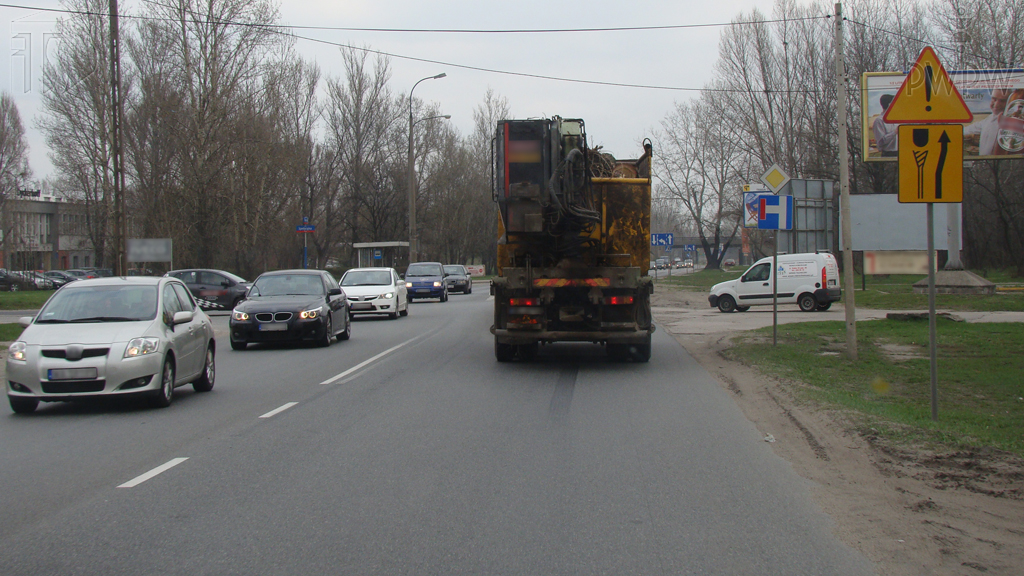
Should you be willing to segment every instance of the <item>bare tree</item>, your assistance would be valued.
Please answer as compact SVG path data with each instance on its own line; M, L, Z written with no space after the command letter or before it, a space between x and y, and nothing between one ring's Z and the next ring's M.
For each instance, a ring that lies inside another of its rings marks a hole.
M3 242L2 249L5 256L9 247L8 241L12 236L13 224L6 209L6 200L15 195L31 175L27 157L28 147L19 112L13 98L4 91L0 96L0 228L0 238Z
M740 204L740 182L738 165L742 165L741 153L733 134L724 120L721 108L715 105L708 96L694 102L678 104L662 123L662 132L658 138L663 168L655 173L658 184L656 195L676 198L694 220L709 269L718 267L724 253L735 239L741 223Z
M97 266L103 266L107 258L107 238L112 236L108 227L112 224L112 196L109 59L109 27L104 16L108 5L102 0L69 0L70 16L57 20L56 29L62 40L61 48L42 76L42 103L44 114L37 123L46 136L62 193L70 199L84 203L87 222L87 235L95 250Z

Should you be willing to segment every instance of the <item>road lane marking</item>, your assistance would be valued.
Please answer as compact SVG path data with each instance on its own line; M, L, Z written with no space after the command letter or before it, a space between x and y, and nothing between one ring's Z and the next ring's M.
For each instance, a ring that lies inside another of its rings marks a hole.
M129 481L118 486L118 488L131 488L140 484L176 466L187 460L187 457L183 457L179 458L175 458L162 465L147 472Z
M298 404L298 402L289 402L271 411L259 416L259 418L269 418L294 406Z
M440 327L431 331L412 338L380 353L357 365L331 378L320 383L320 385L326 385L331 384L357 371L387 355L421 338L431 335L439 331L442 328Z

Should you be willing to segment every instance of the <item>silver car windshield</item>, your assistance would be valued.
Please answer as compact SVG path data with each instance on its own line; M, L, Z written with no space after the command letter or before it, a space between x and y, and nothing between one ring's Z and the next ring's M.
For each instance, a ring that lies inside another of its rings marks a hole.
M378 286L391 284L391 275L389 271L364 271L350 271L346 273L342 279L341 286Z
M122 322L152 320L156 318L157 308L157 286L98 286L76 287L68 286L54 294L37 316L36 324L56 323Z
M258 277L251 290L251 295L264 296L307 295L324 295L324 287L319 275L309 274L275 274Z

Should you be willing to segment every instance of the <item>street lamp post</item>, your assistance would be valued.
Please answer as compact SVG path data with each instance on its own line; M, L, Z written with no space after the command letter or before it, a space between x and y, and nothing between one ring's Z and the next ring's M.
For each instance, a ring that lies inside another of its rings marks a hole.
M409 179L408 186L409 220L409 263L415 262L417 258L416 203L416 189L413 145L414 141L413 100L413 92L418 84L423 81L433 79L440 79L446 77L446 73L441 73L434 76L422 78L415 83L410 91L409 98L409 127L408 160Z

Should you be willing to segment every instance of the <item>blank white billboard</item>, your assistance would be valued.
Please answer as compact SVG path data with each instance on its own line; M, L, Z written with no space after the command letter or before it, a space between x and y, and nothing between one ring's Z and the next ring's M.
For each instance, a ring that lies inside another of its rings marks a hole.
M927 213L926 204L918 203L899 203L896 194L859 194L850 196L852 231L852 249L856 251L927 250ZM935 250L948 250L947 204L935 204L934 212ZM961 230L963 229L961 216Z

